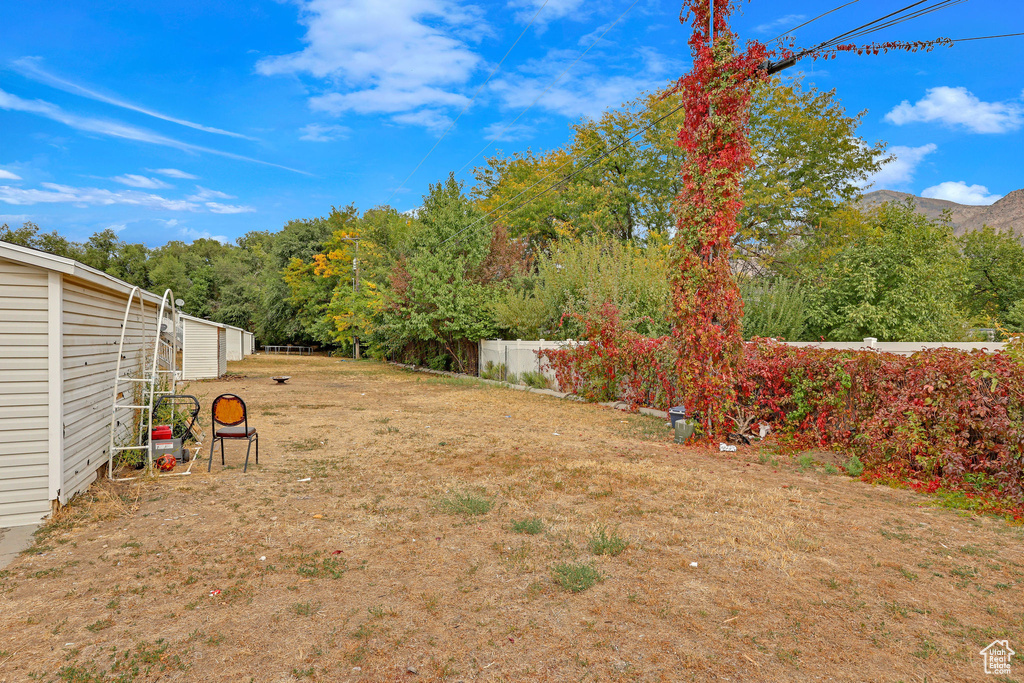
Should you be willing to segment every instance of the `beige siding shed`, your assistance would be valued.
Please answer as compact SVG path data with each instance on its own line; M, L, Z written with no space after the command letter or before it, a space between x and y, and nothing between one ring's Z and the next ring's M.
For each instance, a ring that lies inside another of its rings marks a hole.
M254 333L246 331L243 334L244 341L243 342L243 351L244 355L251 355L254 351Z
M227 361L242 361L244 357L244 338L245 332L240 328L230 326L226 326L227 346Z
M49 279L47 271L0 258L0 527L35 523L50 511L49 480Z
M107 457L113 383L123 316L132 286L78 262L0 241L0 527L37 523L58 503L64 503L91 483ZM145 312L136 308L129 322L126 353L128 364L139 361L143 352L142 333L145 328L152 342L159 297L144 291Z
M226 344L225 325L187 315L179 315L182 326L182 379L187 380L212 379L220 377L226 372Z

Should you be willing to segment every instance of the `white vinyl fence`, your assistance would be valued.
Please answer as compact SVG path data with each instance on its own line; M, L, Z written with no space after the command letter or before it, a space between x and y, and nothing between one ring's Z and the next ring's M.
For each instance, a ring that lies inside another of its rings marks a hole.
M505 372L519 379L524 372L541 372L551 380L555 380L554 372L549 369L543 369L536 352L542 349L554 349L587 342L572 340L496 340L480 341L479 366L481 375L489 368L505 367ZM869 350L906 355L910 355L918 351L935 348L952 348L965 351L980 350L994 352L1002 350L1006 344L999 342L879 342L873 338L867 338L860 342L780 342L786 345L797 347L808 347L839 350ZM503 374L496 379L505 379Z
M480 341L479 363L480 373L485 373L490 368L504 367L507 374L520 378L523 372L541 372L553 382L555 378L554 371L542 368L537 352L543 349L555 349L582 343L574 340L499 340L484 340ZM504 379L503 375L495 379Z
M1005 343L1001 342L880 342L873 338L866 338L861 342L782 342L783 344L796 347L829 349L838 350L868 350L905 355L910 355L921 350L940 348L951 348L969 352L975 350L982 350L990 353L1003 350Z

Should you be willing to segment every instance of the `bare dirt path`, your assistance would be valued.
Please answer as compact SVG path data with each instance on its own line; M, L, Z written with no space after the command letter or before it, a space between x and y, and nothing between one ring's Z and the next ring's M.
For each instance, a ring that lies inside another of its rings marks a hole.
M460 380L444 379L339 359L256 356L228 368L239 376L191 385L208 414L211 397L228 391L244 396L261 437L261 463L242 474L243 445L228 443L228 469L215 462L213 472L134 485L98 484L39 534L38 544L0 577L0 681L471 681L811 681L924 681L1009 680L984 675L979 650L998 638L1024 653L1024 532L1002 521L937 509L923 496L795 467L788 457L775 464L752 447L731 455L675 446L659 420ZM588 581L588 567L602 578L580 593L564 589L558 581ZM269 376L291 374L288 385L274 385Z

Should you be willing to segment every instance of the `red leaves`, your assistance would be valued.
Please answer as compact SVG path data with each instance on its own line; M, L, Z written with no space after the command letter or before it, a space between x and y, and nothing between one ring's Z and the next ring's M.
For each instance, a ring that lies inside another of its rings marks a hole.
M706 0L687 0L684 5L694 25L690 42L694 68L680 80L676 88L682 94L685 117L677 142L687 152L681 172L684 182L677 201L678 229L671 259L674 372L687 409L702 420L706 437L720 435L729 428L728 413L735 396L738 363L742 360L741 316L743 306L729 265L738 214L743 209L741 179L753 162L747 132L752 87L763 77L761 67L766 57L765 46L752 42L742 54L733 49L738 41L726 22L733 9L729 0L715 2L714 46L708 33L709 6Z
M791 435L797 448L820 444L858 454L870 469L886 469L891 480L898 471L903 481L938 477L945 487L965 485L965 474L983 474L991 493L1018 506L1024 499L1024 371L1006 354L967 353L952 349L933 349L908 357L870 352L845 352L808 348L792 348L763 339L746 346L744 370L738 388L740 405L763 421L771 421L778 431Z

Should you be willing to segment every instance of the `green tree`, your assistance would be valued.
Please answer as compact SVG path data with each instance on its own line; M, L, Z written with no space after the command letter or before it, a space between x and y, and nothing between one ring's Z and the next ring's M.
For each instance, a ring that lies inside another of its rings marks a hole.
M476 171L477 184L471 193L485 211L495 211L492 219L509 225L512 236L524 235L542 245L553 239L599 234L625 240L672 233L676 224L671 205L679 191L683 153L675 138L684 114L675 111L682 96L652 94L633 101L594 120L586 119L575 125L568 144L543 156L528 152L507 157L494 157ZM858 196L866 179L880 167L881 144L870 146L857 134L861 116L848 116L831 91L821 91L776 79L758 86L754 94L749 131L756 166L744 182L744 208L735 240L739 257L752 260L761 268L770 265L781 250L813 233L822 220ZM517 207L535 196L536 200Z
M804 339L807 323L807 312L806 295L799 283L779 278L772 280L758 278L741 278L740 289L744 303L743 332L744 339L763 337L795 341Z
M490 309L497 289L494 284L513 276L515 250L505 248L508 236L497 235L487 221L482 220L482 212L463 194L461 185L451 174L446 181L432 186L418 214L419 229L413 234L408 255L397 263L391 277L391 286L374 334L379 354L400 352L410 359L440 367L453 366L466 371L475 359L475 343L496 333Z
M915 212L912 204L885 204L867 217L872 230L846 243L820 271L813 273L805 283L808 306L808 332L811 338L853 342L870 336L886 341L959 341L965 336L966 320L959 306L966 279L964 262L948 223L931 220Z
M976 324L985 325L994 323L1007 324L1011 309L1024 298L1024 249L1017 237L1009 233L1000 233L985 225L982 230L967 233L958 240L966 262L968 285L964 292L962 303L964 309Z
M591 235L575 242L567 240L552 244L549 250L536 258L536 274L515 279L513 286L499 292L493 306L495 321L504 336L528 339L533 338L562 339L579 337L584 331L580 319L593 318L604 303L613 302L621 313L623 327L657 337L668 332L666 319L669 291L665 244L640 245Z

